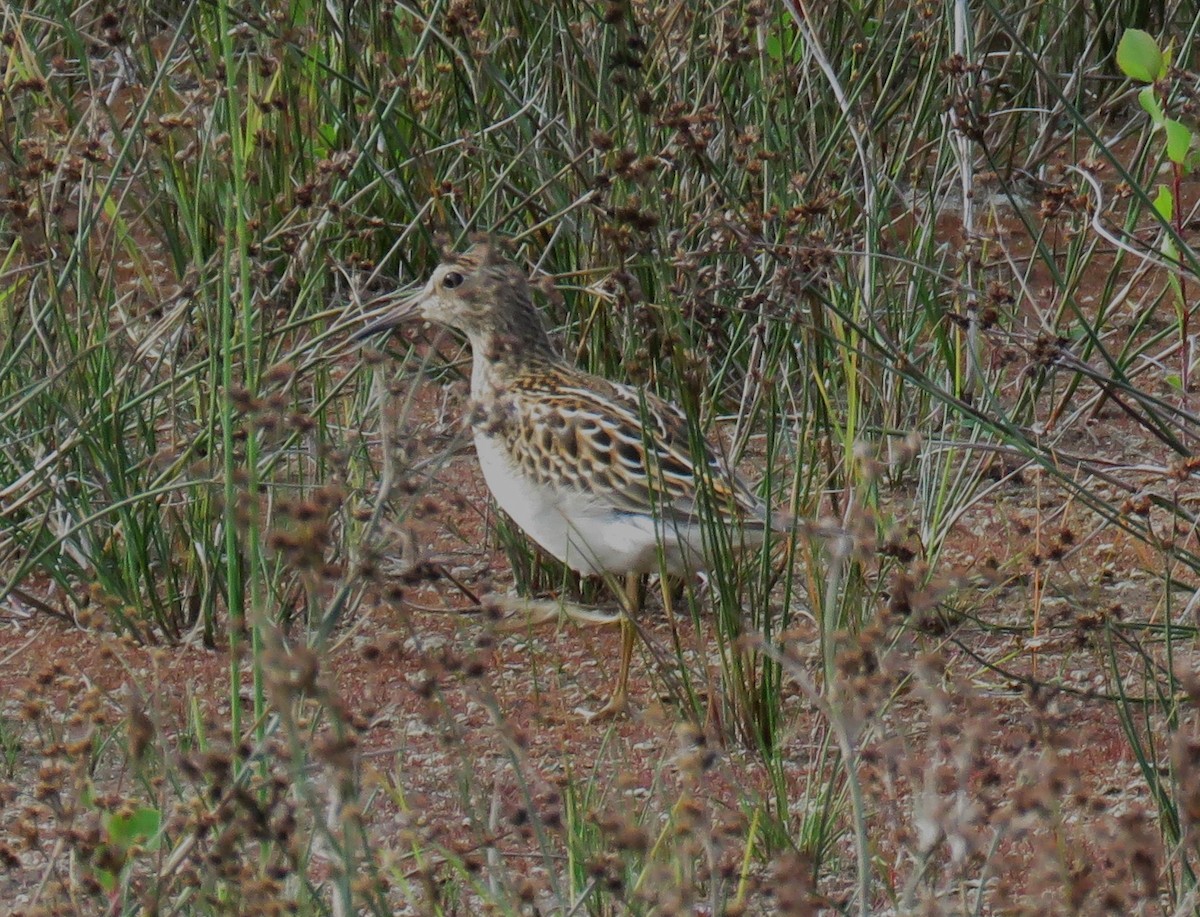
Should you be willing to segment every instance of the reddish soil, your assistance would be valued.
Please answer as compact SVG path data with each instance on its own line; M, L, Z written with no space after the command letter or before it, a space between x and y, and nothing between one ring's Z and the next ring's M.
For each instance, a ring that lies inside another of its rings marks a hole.
M322 673L362 727L357 758L370 786L386 787L366 816L372 835L385 840L410 831L454 854L482 858L484 836L510 859L509 868L547 882L529 814L554 830L565 816L563 788L591 783L593 796L578 803L597 819L636 812L653 835L673 805L685 797L699 800L714 829L745 842L740 799L773 797L770 772L753 749L729 736L710 769L696 768L696 758L717 747L716 736L698 750L643 645L634 660L632 716L609 723L588 722L580 713L603 704L615 671L619 645L615 628L547 627L524 633L496 632L483 615L459 613L467 600L445 580L409 587L403 603L369 602L338 632ZM1003 483L960 521L946 563L977 573L993 558L1010 584L983 595L966 587L962 607L988 621L986 630L966 623L951 631L970 655L948 646L950 669L978 709L980 758L959 771L921 691L893 701L863 770L881 827L876 853L902 876L920 808L904 789L954 772L982 806L1014 806L1009 824L1020 824L1014 795L1033 768L1052 767L1080 804L1072 820L1104 799L1102 812L1067 829L1083 850L1146 789L1112 704L1067 694L1031 695L1026 677L1074 687L1084 692L1112 690L1103 652L1062 622L1121 604L1140 608L1157 601L1142 548L1072 506L1040 485L1037 473ZM0 690L8 716L51 662L99 691L119 722L129 709L128 686L136 685L167 749L196 704L218 722L228 720L229 654L193 646L149 648L10 610L0 634ZM430 541L430 555L471 585L497 574L493 587L502 588L508 566L490 538L486 491L467 446L437 473L436 511L415 524L417 541ZM801 692L790 689L782 770L790 799L799 800L821 757L828 726ZM698 686L719 674L711 630L681 619L677 625ZM1137 453L1153 448L1119 417L1080 431L1100 454ZM661 657L674 665L672 626L653 602L643 622ZM1019 862L1039 848L1038 839L1015 828L994 863ZM446 429L431 385L412 419L421 429ZM1077 543L1056 560L1030 564L1068 524L1078 530ZM906 653L931 650L942 642L937 635L920 638ZM1036 628L1005 634L993 624L1028 625L1032 613ZM914 749L922 752L922 764L906 770L902 759ZM794 830L798 813L771 812ZM902 735L910 752L889 753ZM1069 742L1047 737L1047 729L1071 736ZM794 636L815 635L804 621ZM971 657L1000 664L990 670Z
M339 630L321 667L325 682L361 726L356 756L367 786L383 788L365 815L372 836L408 857L404 832L464 858L505 855L510 872L548 881L534 825L557 831L572 804L598 820L635 814L653 838L677 802L696 798L713 832L733 839L724 853L736 855L748 834L739 802L758 796L794 838L805 812L776 812L772 771L743 740L714 734L700 745L643 644L634 660L631 716L608 723L588 722L581 713L604 703L615 673L619 642L615 628L547 627L522 633L499 632L445 579L406 586L404 602L368 601ZM994 810L1007 807L1005 840L993 856L990 875L1026 894L1039 869L1020 870L1040 851L1066 849L1100 875L1121 869L1104 845L1123 817L1145 805L1147 789L1112 701L1089 699L1089 693L1112 694L1114 682L1104 646L1079 622L1112 613L1150 621L1162 616L1160 557L1065 496L1035 470L1004 478L1017 465L997 458L997 485L960 518L941 565L963 580L983 574L990 585L962 585L947 603L978 619L914 637L897 651L909 657L944 648L952 682L963 690L947 704L980 751L966 762L956 761L950 725L936 713L936 693L907 686L884 713L860 771L869 790L876 859L903 885L924 816L916 789L934 786L939 796ZM191 645L150 648L41 617L12 598L0 614L0 690L4 716L14 720L50 665L98 693L117 724L128 717L130 685L137 687L168 755L196 706L216 722L229 721L229 653ZM468 446L438 471L433 506L412 525L415 542L469 588L504 588L509 569L492 536L487 494ZM787 696L781 772L789 800L802 800L814 770L827 771L828 722L804 693L792 686ZM1161 446L1110 404L1093 424L1079 420L1061 448L1119 463L1165 468L1170 460ZM699 691L720 680L711 627L667 620L653 599L642 624L658 655L673 667L676 627ZM457 408L443 413L441 395L429 384L417 400L411 426L449 442ZM1057 831L1025 829L1041 801L1020 794L1046 784L1062 790ZM37 879L37 861L0 880L0 892L26 894ZM970 819L961 826L976 864L989 840ZM1163 491L1170 477L1151 468L1125 481ZM42 698L67 718L78 696L63 691ZM798 647L816 635L803 619L792 636ZM1127 688L1143 689L1131 658ZM574 801L563 793L589 786L590 798ZM849 854L848 832L832 856ZM846 883L830 882L834 897L850 887Z

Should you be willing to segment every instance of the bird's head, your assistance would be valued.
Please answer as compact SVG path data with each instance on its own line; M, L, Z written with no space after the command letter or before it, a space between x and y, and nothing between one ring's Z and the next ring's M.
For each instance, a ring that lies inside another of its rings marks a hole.
M539 314L533 304L526 275L518 265L505 258L494 243L481 240L463 253L445 254L425 285L416 291L396 290L369 302L368 324L353 336L357 340L392 329L409 320L424 319L465 333L473 346L493 347L497 341L505 341L507 346L549 348L549 342Z

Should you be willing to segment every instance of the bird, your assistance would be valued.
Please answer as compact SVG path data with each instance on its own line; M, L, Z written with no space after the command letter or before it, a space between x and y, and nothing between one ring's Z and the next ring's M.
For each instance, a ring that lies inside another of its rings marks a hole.
M472 353L468 418L482 475L497 505L542 549L580 574L623 578L620 670L607 704L592 716L600 718L627 713L629 674L641 604L641 579L648 574L663 574L663 600L670 610L666 576L691 576L705 571L702 506L724 523L738 526L743 549L761 545L772 532L787 529L783 514L774 514L708 440L694 450L685 415L675 405L646 389L585 372L566 361L556 349L533 299L527 274L491 237L476 240L464 253L446 252L424 285L413 293L401 288L373 299L355 340L370 338L419 318L465 335Z

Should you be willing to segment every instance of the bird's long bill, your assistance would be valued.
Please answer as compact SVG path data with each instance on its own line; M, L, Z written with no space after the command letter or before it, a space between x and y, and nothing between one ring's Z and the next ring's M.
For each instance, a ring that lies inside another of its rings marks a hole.
M365 316L369 321L367 325L354 333L351 337L351 341L360 341L384 331L388 331L415 316L418 312L423 290L414 292L397 290L377 297L365 303L367 311Z

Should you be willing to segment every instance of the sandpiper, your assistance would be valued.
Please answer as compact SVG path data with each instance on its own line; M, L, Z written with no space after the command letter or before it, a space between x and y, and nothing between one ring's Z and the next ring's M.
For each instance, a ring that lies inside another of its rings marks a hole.
M708 442L694 455L685 417L678 408L650 392L587 373L564 362L549 338L523 270L489 241L476 243L464 253L447 255L422 289L412 293L396 292L374 301L369 324L354 336L365 338L417 317L457 330L466 336L472 351L470 420L478 459L487 484L498 506L541 548L580 573L624 577L621 664L615 688L598 717L624 712L628 703L627 685L636 629L631 619L640 612L640 581L643 574L692 575L705 569L700 503L701 487L708 489L711 516L736 524L743 547L756 546L782 524Z

